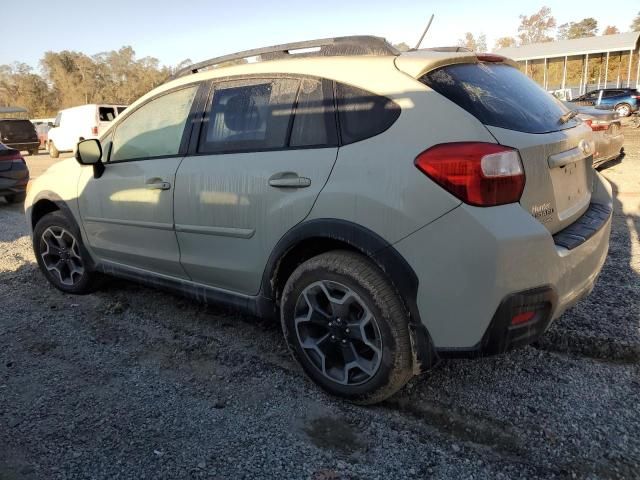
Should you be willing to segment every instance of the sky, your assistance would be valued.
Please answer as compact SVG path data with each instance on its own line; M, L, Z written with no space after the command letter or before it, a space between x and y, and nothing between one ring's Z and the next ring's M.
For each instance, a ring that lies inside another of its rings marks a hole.
M173 66L188 58L195 62L237 51L288 42L346 35L370 34L384 37L394 43L405 42L414 47L431 14L436 15L423 47L453 45L469 31L477 35L484 33L490 50L499 36L516 36L520 14L531 15L544 5L549 6L558 24L590 17L596 18L602 31L606 25L616 25L621 32L627 31L640 6L636 0L616 0L614 8L605 8L602 0L547 0L541 3L531 1L469 0L456 1L398 0L325 0L308 3L298 0L238 0L225 2L209 0L102 0L98 2L62 0L3 0L2 19L10 19L16 27L29 25L28 32L21 36L11 35L12 42L3 42L0 51L0 65L23 61L36 69L45 51L76 50L90 55L131 45L139 58L151 56L159 59L161 64Z

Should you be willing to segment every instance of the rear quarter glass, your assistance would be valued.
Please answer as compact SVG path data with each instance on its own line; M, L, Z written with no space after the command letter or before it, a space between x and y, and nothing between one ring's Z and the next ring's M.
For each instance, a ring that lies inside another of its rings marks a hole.
M420 81L466 110L486 125L528 133L546 133L571 128L578 124L578 120L572 119L565 123L560 123L560 117L569 111L562 103L540 87L532 80L512 66L501 64L473 63L446 66L432 71L421 77Z

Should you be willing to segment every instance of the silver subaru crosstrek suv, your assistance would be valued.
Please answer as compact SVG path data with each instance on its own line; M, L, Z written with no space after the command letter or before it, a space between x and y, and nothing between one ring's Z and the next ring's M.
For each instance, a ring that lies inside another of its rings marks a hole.
M201 301L226 304L253 315L279 316L288 346L309 377L329 392L358 403L376 403L395 393L414 375L434 365L440 358L496 354L537 340L557 317L591 291L607 255L612 209L611 187L592 167L591 129L520 71L513 62L500 56L438 49L400 53L382 39L374 37L343 37L260 49L222 57L191 66L131 105L99 139L79 142L76 157L59 162L31 184L25 206L37 261L46 279L63 292L81 294L93 291L107 274L176 291Z

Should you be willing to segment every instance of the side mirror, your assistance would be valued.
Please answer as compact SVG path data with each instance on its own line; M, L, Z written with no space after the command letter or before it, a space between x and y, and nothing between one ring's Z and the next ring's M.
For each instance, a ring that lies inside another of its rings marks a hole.
M79 164L84 165L92 165L94 170L94 178L99 178L104 172L105 167L102 161L102 148L100 142L96 139L87 139L78 143L75 157Z

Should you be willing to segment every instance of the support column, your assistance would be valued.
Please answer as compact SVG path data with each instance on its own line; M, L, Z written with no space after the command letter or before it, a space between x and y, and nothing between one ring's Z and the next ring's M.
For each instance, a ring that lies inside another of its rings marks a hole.
M528 61L529 60L525 59L525 75L529 76L528 75Z
M567 56L564 57L563 71L562 84L561 88L562 88L564 91L566 82L567 64Z
M604 84L603 88L607 88L608 73L608 69L609 59L610 52L607 52L606 57L605 71Z
M627 77L627 87L630 87L631 83L631 70L633 58L633 50L630 50L629 53L629 61Z
M545 56L544 60L543 73L543 87L546 91L548 89L547 74L547 59Z
M583 78L582 80L579 94L583 94L586 93L587 89L588 79L588 66L589 56L588 52L585 56L585 65Z
M640 88L640 51L639 49L638 56L638 61L636 77L636 88Z

